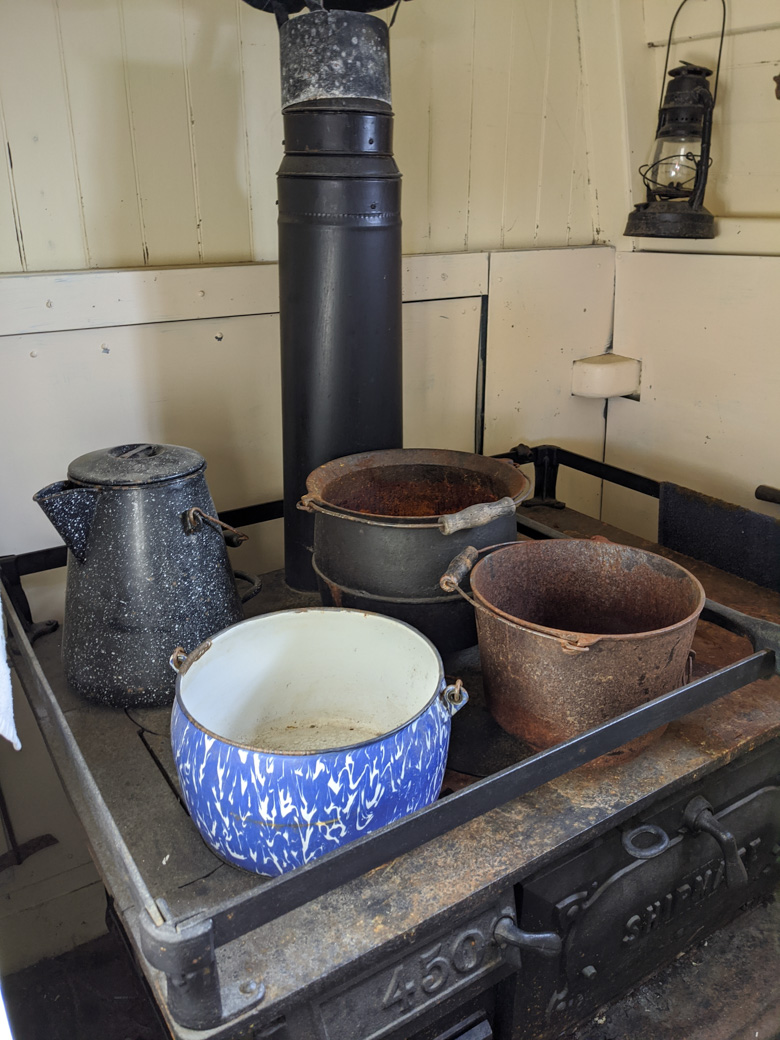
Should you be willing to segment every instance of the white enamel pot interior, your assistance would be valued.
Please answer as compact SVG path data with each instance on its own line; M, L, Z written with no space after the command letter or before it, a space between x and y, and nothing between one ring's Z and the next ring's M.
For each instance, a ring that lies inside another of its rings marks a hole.
M427 709L443 687L443 665L433 644L408 624L381 615L346 609L309 608L259 616L242 622L219 633L187 658L177 679L177 704L195 726L227 743L270 753L304 755L373 741L403 726Z
M451 715L469 699L458 683L445 689L441 658L431 642L407 623L377 614L339 608L312 608L260 616L226 629L191 653L181 665L171 723L172 746L184 802L204 840L216 854L236 866L262 874L279 875L431 803L438 797L446 765ZM183 654L175 653L171 663L181 662Z

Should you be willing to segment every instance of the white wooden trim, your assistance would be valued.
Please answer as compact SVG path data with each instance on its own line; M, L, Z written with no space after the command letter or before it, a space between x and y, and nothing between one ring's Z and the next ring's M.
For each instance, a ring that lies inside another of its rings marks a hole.
M432 299L448 299L486 295L488 290L489 253L424 254L407 256L403 258L403 278L402 291L404 302L422 301Z
M710 240L702 239L654 239L648 238L622 239L626 244L633 241L634 251L651 252L770 256L780 255L780 216L769 215L758 217L721 217L715 216L716 237Z
M278 312L278 278L276 265L246 264L209 267L151 268L108 271L90 271L0 276L0 335L9 335L155 323L172 321Z
M68 272L0 276L0 336L122 326L208 318L221 318L278 312L278 268L276 264L243 264L231 265ZM488 253L407 256L403 262L403 295L405 302L478 296L487 293Z

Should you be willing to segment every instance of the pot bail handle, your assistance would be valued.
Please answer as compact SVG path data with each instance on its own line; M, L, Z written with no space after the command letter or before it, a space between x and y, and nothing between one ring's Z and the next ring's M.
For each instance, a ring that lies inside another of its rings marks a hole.
M439 581L440 588L446 592L463 592L460 588L461 583L470 572L480 556L480 550L472 546L467 546L452 560Z
M295 506L298 510L311 513L318 510L320 503L316 495L312 493L306 493Z
M190 653L180 646L175 648L169 659L169 665L178 674L183 674L194 662L198 660L211 648L212 644L211 639L207 640Z
M480 557L488 555L497 550L517 544L516 541L498 543L478 549L473 546L468 546L459 553L450 563L439 581L440 588L446 592L457 592L473 605L478 606L460 587L461 583L469 573Z
M441 692L440 696L447 711L451 717L464 707L469 700L469 696L464 687L461 679L457 679L454 684L447 685Z
M172 653L169 659L169 666L178 674L187 660L188 655L182 646L178 646Z
M190 535L200 529L203 521L207 521L210 525L222 530L225 542L231 547L237 547L249 539L249 536L217 518L205 513L200 507L193 507L185 512L185 532Z
M449 535L462 530L483 526L501 517L513 515L516 511L517 506L513 498L507 496L497 501L477 504L465 508L456 513L443 515L438 519L438 526L444 535Z
M474 607L490 614L494 613L490 608L482 605L460 587L462 582L482 555L488 555L498 549L518 544L517 542L509 542L478 549L473 546L468 546L452 560L439 581L440 588L446 592L456 592ZM570 633L558 635L536 631L539 637L557 641L563 652L569 654L587 652L604 638L602 634ZM501 621L512 627L528 631L524 626L502 615Z

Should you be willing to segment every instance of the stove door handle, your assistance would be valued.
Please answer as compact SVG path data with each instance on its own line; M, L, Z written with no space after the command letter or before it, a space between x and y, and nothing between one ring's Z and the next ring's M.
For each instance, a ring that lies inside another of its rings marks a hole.
M730 888L738 887L747 883L748 877L746 868L740 857L735 837L721 823L715 816L711 805L701 796L697 796L688 803L684 812L683 823L693 833L707 833L717 841L721 848L724 857L726 885Z
M562 941L560 936L554 932L542 933L526 932L517 927L511 917L506 916L500 918L495 926L493 934L495 940L500 948L507 951L507 959L517 967L521 967L520 950L532 951L548 958L553 958L559 955L562 949Z

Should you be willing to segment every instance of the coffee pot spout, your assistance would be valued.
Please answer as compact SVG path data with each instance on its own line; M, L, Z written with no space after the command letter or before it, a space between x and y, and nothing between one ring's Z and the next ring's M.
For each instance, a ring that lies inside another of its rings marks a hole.
M97 487L86 487L66 481L59 481L42 489L33 496L33 500L41 507L64 541L67 547L81 563L85 562L88 552L90 530L101 490Z

